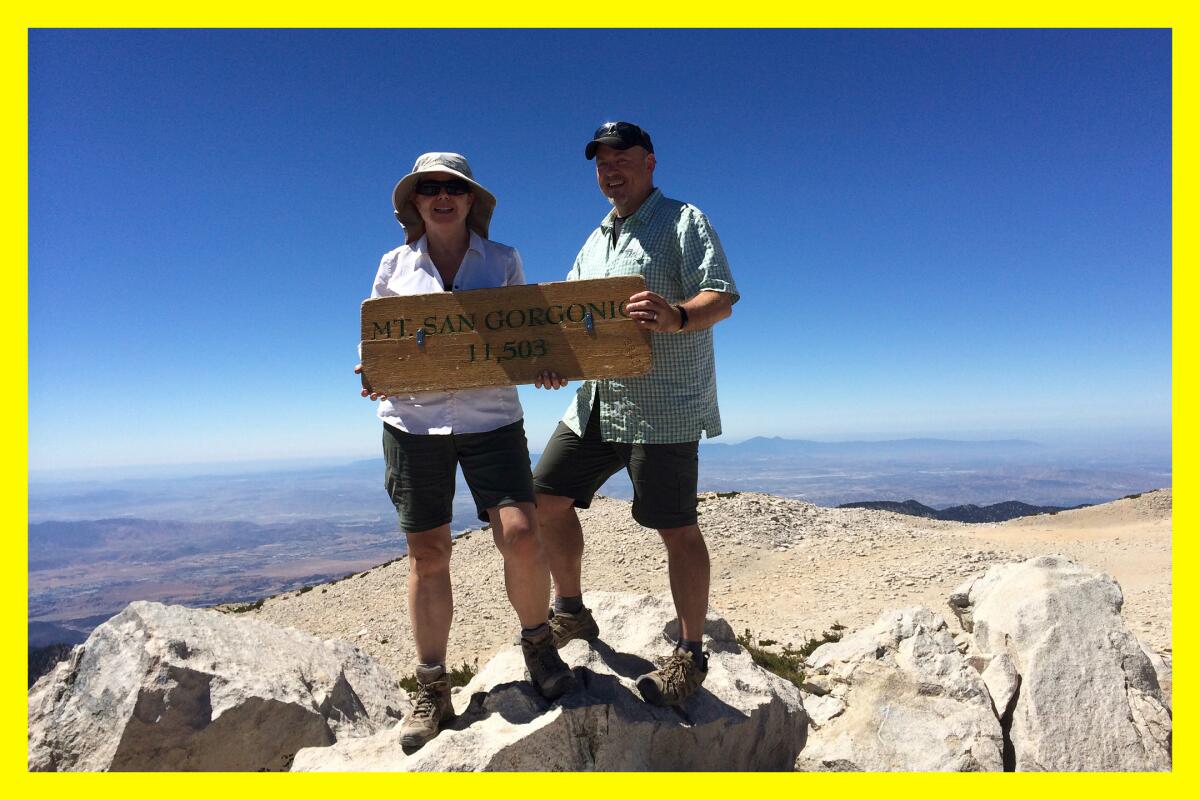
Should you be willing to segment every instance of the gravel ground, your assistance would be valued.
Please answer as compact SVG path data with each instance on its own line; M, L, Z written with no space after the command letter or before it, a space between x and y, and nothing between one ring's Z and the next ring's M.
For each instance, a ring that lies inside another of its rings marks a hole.
M834 509L765 494L701 495L700 522L712 560L711 606L740 632L749 628L757 638L798 645L838 622L853 631L872 623L882 610L922 604L952 619L945 600L957 584L995 564L1056 552L1115 576L1126 595L1124 614L1134 633L1161 653L1171 649L1171 489L1164 489L1094 507L991 524L970 524L928 520L868 509ZM269 599L254 614L271 622L358 644L398 676L412 674L414 656L406 602L407 560L399 560L344 580ZM501 559L488 531L471 531L456 540L451 570L456 604L447 662L485 662L497 649L512 642L520 627L504 593ZM665 550L656 533L633 522L627 501L598 497L592 508L579 513L585 534L584 587L669 595Z

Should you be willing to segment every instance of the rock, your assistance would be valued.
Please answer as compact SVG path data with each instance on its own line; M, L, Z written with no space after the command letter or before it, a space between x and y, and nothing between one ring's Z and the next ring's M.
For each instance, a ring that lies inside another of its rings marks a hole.
M1157 653L1139 640L1139 645L1143 652L1151 662L1155 671L1164 704L1168 710L1172 710L1172 658L1170 652L1162 654Z
M710 652L708 676L700 691L677 709L652 707L642 701L633 683L638 676L654 668L651 658L669 654L678 625L671 600L625 593L589 592L585 598L601 629L596 642L573 641L559 651L575 673L581 687L553 704L543 700L526 680L520 649L510 645L491 659L453 701L459 717L426 746L411 755L402 752L397 729L358 739L340 741L330 747L300 750L291 769L295 771L334 771L653 770L789 770L803 745L808 721L796 686L754 665L748 653L738 646L729 624L710 613L705 628L705 643Z
M300 747L327 745L345 737L364 736L393 725L408 709L408 699L391 676L362 652L342 642L321 640L294 630L215 611L137 601L99 627L68 658L30 688L28 768L37 771L285 770Z
M1120 587L1108 576L1059 556L1042 556L1022 562L991 567L986 574L959 587L949 601L961 620L970 620L975 646L979 651L1009 658L1020 679L1009 732L1015 769L1035 771L1126 771L1169 770L1171 766L1171 717L1162 697L1155 669L1119 615L1123 600Z
M855 769L869 771L977 771L1002 769L1002 733L987 690L980 676L958 650L944 619L927 609L919 607L882 613L873 626L817 648L806 662L809 669L835 678L849 687L843 696L845 710L811 732L796 769L821 771Z
M982 673L987 669L994 657L989 654L979 654L966 654L967 663L973 667L977 672ZM954 641L958 642L957 635Z
M819 674L807 675L800 687L802 692L809 695L822 696L828 695L832 693L836 687L836 683L831 677Z
M981 677L991 696L995 713L1004 727L1009 717L1020 686L1020 677L1011 659L1006 654L1000 654L991 658L986 667L982 670Z
M819 729L844 712L846 705L841 699L829 695L825 696L804 697L804 708L810 719L811 726L815 729Z
M975 576L966 580L952 591L948 599L948 603L963 630L968 633L973 632L973 622L969 594L971 586L979 577Z
M852 762L844 759L818 760L811 759L802 754L796 762L796 771L811 772L858 772L862 769Z

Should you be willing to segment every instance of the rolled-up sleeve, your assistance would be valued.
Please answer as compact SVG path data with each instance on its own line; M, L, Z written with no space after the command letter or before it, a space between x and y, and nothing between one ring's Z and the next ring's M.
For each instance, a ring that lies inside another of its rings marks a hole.
M677 231L681 254L681 281L686 297L693 297L701 291L716 291L731 295L731 302L736 302L740 298L724 251L716 232L705 215L693 207L686 207L680 217Z
M397 258L396 251L391 251L383 256L377 271L373 284L370 298L373 299L396 294L387 286L395 270Z
M523 263L519 253L515 248L511 250L511 258L507 272L505 286L511 286L524 285L526 281L523 269Z

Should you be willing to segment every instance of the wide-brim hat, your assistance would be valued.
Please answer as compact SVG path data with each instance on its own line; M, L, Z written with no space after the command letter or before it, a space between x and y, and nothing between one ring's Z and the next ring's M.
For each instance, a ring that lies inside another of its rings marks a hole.
M475 198L466 220L468 228L484 238L488 238L490 221L497 202L494 195L474 179L469 165L465 157L457 153L441 152L430 152L418 157L410 173L398 182L393 191L393 205L396 217L405 230L407 243L412 243L425 234L425 225L411 199L417 183L422 175L435 172L446 173L462 179L470 185Z

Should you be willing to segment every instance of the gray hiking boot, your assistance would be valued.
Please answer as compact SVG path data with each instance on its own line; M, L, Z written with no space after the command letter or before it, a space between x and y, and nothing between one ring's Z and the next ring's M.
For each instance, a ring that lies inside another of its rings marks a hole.
M671 706L680 704L700 687L707 675L707 662L703 667L695 662L691 653L678 649L663 661L659 669L639 677L635 683L645 702L659 706Z
M520 642L530 681L544 698L553 700L576 688L576 681L571 671L558 655L552 635L548 632L533 640L522 637Z
M450 679L443 666L425 667L418 665L416 669L418 688L413 700L413 710L403 721L401 728L401 746L407 752L419 749L436 736L441 726L453 719L456 715L452 705Z
M585 608L576 613L559 612L551 608L548 623L551 630L555 647L560 648L573 639L580 639L589 640L597 638L599 634L598 626L590 610Z

